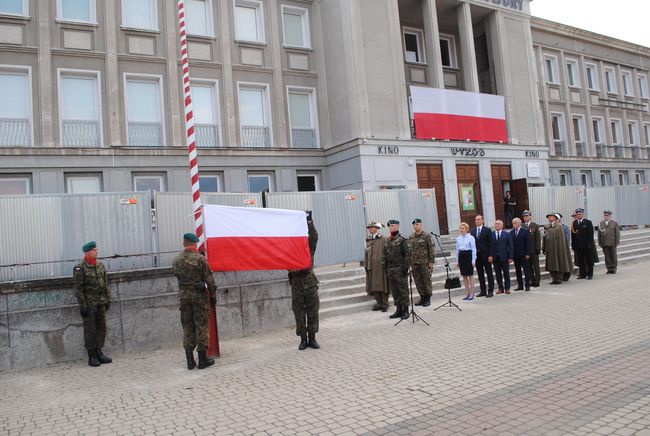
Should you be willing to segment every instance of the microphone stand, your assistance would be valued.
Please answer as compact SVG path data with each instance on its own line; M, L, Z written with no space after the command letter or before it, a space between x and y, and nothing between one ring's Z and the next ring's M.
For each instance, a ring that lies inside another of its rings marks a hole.
M448 302L442 304L434 309L434 311L440 308L445 307L454 307L460 311L462 311L458 305L451 301L451 288L447 286L449 285L450 274L451 270L449 262L445 254L439 239L439 235L432 232L431 233L436 239L438 245L445 260L446 274L447 279L445 283L445 287L448 291Z
M413 283L412 272L410 268L408 273L409 277L410 300L410 304L411 308L410 311L409 316L412 317L412 322L421 321L428 326L431 326L415 312L414 307L413 287ZM407 318L401 319L393 326L396 326Z

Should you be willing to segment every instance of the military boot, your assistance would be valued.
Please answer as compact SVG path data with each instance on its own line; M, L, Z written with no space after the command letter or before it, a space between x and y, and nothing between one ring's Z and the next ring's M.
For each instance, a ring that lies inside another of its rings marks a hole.
M303 334L302 336L301 334L301 340L298 349L301 350L301 351L306 349L308 345L308 342L307 335Z
M107 364L112 362L112 359L108 357L103 354L101 349L99 348L97 349L96 350L96 354L98 361L102 364Z
M199 361L198 365L198 369L202 369L206 368L215 364L215 359L213 358L208 358L207 355L207 351L205 350L200 350L202 351L198 351Z
M190 371L196 367L196 362L194 358L193 351L193 349L185 349L185 351L187 362L187 366Z
M101 364L97 357L95 350L94 349L92 350L88 350L88 357L89 355L88 365L92 367L97 367L101 366Z
M388 317L392 319L393 319L401 317L402 313L402 307L400 306L396 306L396 310L393 314Z
M426 300L426 298L425 296L421 296L419 299L419 301L415 303L415 306L422 306Z
M422 305L423 307L427 307L431 305L431 295L428 295L424 297L425 299Z
M309 336L308 343L311 348L315 349L319 349L320 347L320 346L316 340L315 337L315 333L310 333Z
M408 306L406 306L402 308L402 310L400 318L403 320L404 320L408 319L410 315Z

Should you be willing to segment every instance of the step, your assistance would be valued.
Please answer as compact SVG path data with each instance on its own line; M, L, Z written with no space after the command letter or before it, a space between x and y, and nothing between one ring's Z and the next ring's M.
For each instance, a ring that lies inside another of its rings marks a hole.
M323 279L321 275L317 275L320 283L319 287L321 291L325 291L348 287L356 285L365 285L365 270L361 269L360 273L356 275L339 278L331 279Z

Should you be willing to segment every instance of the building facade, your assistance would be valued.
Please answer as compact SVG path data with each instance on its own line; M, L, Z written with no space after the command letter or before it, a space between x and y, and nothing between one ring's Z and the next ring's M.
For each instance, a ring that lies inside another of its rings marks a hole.
M200 161L202 191L246 192L346 189L407 189L435 187L441 231L455 230L460 222L482 212L489 221L503 217L503 195L508 189L518 195L528 187L555 184L615 184L621 181L645 183L648 164L648 89L649 49L530 17L529 0L186 0L189 52ZM11 0L0 2L0 194L121 191L190 191L185 143L177 13L175 0ZM423 138L417 132L411 97L412 87L465 91L473 96L494 95L503 98L508 140L496 142ZM591 132L592 122L600 123L597 137ZM619 97L608 91L614 82ZM556 59L547 70L546 59Z

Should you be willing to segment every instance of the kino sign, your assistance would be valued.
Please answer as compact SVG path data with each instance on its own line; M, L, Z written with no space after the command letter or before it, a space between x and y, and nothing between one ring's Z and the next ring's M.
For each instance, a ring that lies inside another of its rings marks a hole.
M495 5L499 5L503 7L507 7L520 11L522 11L523 7L523 0L485 0L485 2L490 3Z

